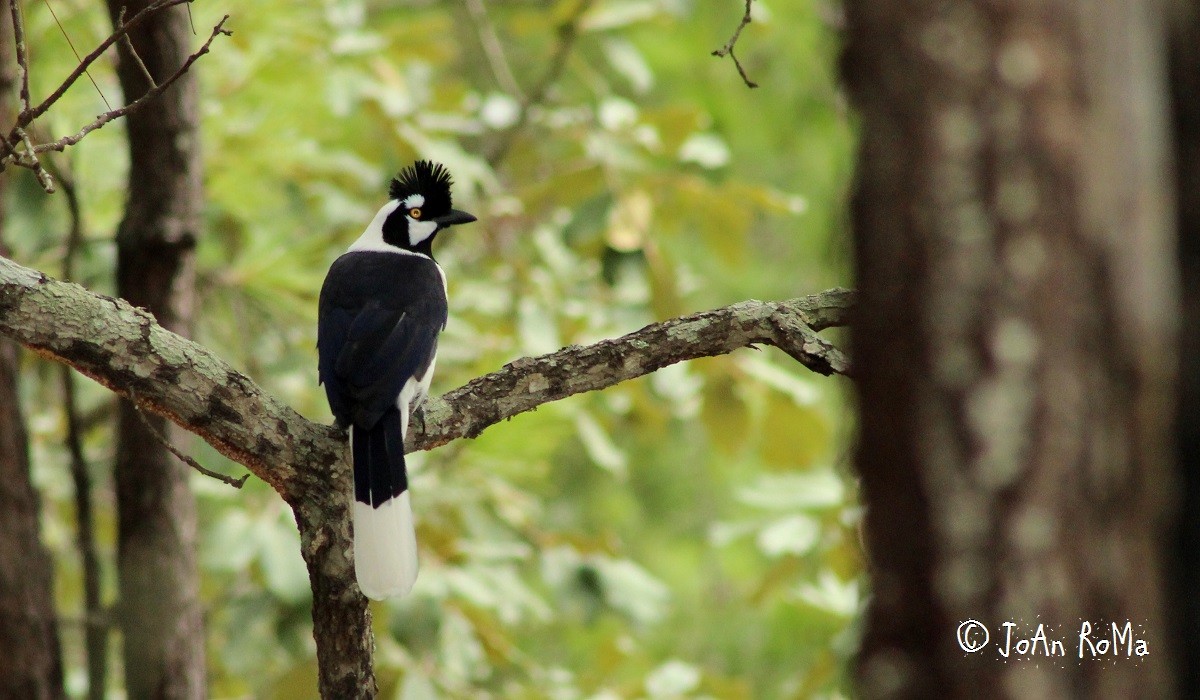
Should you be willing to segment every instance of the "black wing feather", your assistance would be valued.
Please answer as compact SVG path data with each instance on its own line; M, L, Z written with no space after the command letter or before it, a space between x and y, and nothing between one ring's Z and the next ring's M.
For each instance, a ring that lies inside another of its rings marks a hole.
M371 429L394 404L408 379L425 374L436 353L437 336L446 323L447 309L444 285L435 263L429 258L395 253L362 251L343 254L331 268L321 292L318 328L319 371L332 411L340 424Z

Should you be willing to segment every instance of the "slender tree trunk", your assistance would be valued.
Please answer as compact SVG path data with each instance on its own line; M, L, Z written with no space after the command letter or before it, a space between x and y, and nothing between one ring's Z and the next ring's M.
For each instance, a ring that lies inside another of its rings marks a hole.
M205 696L205 657L196 555L196 505L188 484L190 474L152 433L171 436L175 431L162 418L140 415L130 402L122 402L119 413L115 476L119 514L118 559L126 685L131 698L200 698ZM157 100L126 118L131 166L125 215L117 234L119 295L153 313L162 325L182 335L189 335L194 291L194 246L199 229L202 195L195 71L186 74ZM122 43L117 70L126 102L134 101L150 87L142 65L156 81L172 74L188 56L191 33L186 6L160 11L129 34L141 65ZM121 6L129 17L148 4L145 0L108 0L114 24Z
M1178 220L1182 308L1180 403L1178 413L1177 446L1180 465L1182 501L1173 570L1174 582L1172 603L1176 612L1172 617L1176 625L1173 648L1177 650L1179 688L1200 688L1200 582L1200 2L1187 0L1176 7L1180 12L1173 26L1170 51L1170 80L1173 102L1173 121L1176 150Z
M0 664L0 698L57 698L63 696L61 660L53 592L53 568L51 560L40 540L38 496L31 483L27 440L18 393L18 346L4 338L0 343ZM0 244L0 255L6 253Z
M848 2L847 80L862 116L859 186L853 208L860 307L851 335L861 420L857 459L868 509L866 528L873 589L858 672L864 697L1164 697L1172 691L1162 595L1162 544L1171 500L1170 433L1177 305L1165 121L1162 23L1154 2L1056 0L1028 3L855 0ZM1095 661L1076 657L1083 620L1103 629L1130 621L1133 635L1148 643L1149 656ZM1002 651L1009 620L1016 635L1034 636L1038 626L1065 646L1066 658L1005 662ZM969 654L957 641L961 622L974 619L991 628L991 646Z
M19 392L19 347L7 339L0 339L0 698L63 698L61 657L53 592L53 564L40 539L39 500L31 481L28 445ZM0 15L0 119L8 123L15 114L15 97L16 74L11 20L6 8ZM8 255L2 240L6 222L5 198L9 177L5 173L0 179L0 255Z
M53 568L51 560L40 540L38 496L31 483L27 441L18 394L18 347L6 339L0 341L0 662L0 698L58 698L63 696L61 659L53 594ZM5 253L0 244L0 256Z

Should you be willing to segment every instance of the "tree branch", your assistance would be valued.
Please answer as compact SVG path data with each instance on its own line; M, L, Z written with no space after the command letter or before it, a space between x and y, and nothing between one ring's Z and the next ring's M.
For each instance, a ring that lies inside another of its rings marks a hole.
M493 168L505 158L516 139L527 126L531 111L543 102L550 88L557 82L566 66L567 61L579 35L579 25L595 0L579 0L571 16L557 28L558 41L553 54L549 60L547 70L521 101L516 120L509 127L499 134L497 139L487 151L485 159Z
M9 6L14 36L14 41L20 84L19 90L20 102L20 113L21 117L28 113L30 108L29 67L27 46L19 0L9 0Z
M190 3L194 0L157 0L134 15L126 22L121 25L94 49L81 59L79 63L57 88L38 105L29 110L29 114L20 116L17 126L24 127L48 111L80 77L87 73L89 67L105 53L110 46L117 42L130 31L157 12L177 5Z
M89 468L83 447L85 431L81 418L76 393L77 376L68 365L59 365L66 426L66 444L70 458L70 471L73 483L77 525L77 546L80 556L86 620L107 617L102 603L101 590L102 573L96 538L93 492ZM68 280L75 278L75 263L85 236L83 215L72 169L66 159L58 164L48 163L49 168L62 186L67 206L70 223L62 257L62 277ZM107 655L109 628L107 622L102 625L88 623L83 629L88 677L88 696L90 700L103 700L107 686Z
M580 393L603 389L682 361L726 354L740 348L763 344L776 346L810 369L823 375L849 373L849 362L839 349L816 335L817 330L845 324L854 296L850 290L834 289L824 293L782 302L747 301L650 325L627 335L584 346L571 345L554 353L534 358L521 358L440 397L428 399L424 405L424 431L410 430L408 450L428 450L462 437L473 438L492 425L547 403Z
M148 410L174 421L273 486L292 505L315 491L343 493L349 488L349 472L342 460L346 446L342 430L308 421L205 348L161 328L148 313L122 300L95 294L75 284L56 281L39 272L0 257L0 332L42 355L67 364ZM409 450L430 449L462 437L476 437L487 427L545 403L579 393L602 389L681 361L729 353L738 348L766 344L780 348L812 370L824 374L846 374L851 370L846 356L815 333L824 328L845 325L855 297L852 291L837 289L784 302L748 301L651 325L628 335L584 346L571 346L542 357L520 359L425 404L423 425L415 424L409 434Z
M347 497L351 482L344 431L307 421L205 348L160 327L151 314L122 300L90 292L79 285L57 281L0 256L0 333L44 356L70 366L132 401L139 408L159 414L198 436L272 486L293 509L313 589L314 623L322 697L373 697L369 608L354 582ZM764 344L777 346L816 372L846 374L850 367L845 355L815 334L819 329L846 324L854 293L837 289L785 302L751 301L654 324L625 336L585 346L572 346L542 357L520 359L426 404L422 421L414 421L407 449L429 449L461 437L473 437L501 420L573 394L604 388L678 362Z
M745 7L744 14L738 26L728 42L721 48L713 51L711 55L718 57L724 57L728 55L733 61L737 70L747 87L752 88L760 87L756 82L751 81L734 52L734 48L743 30L752 20L752 0L745 0Z
M34 170L46 192L54 192L53 182L36 155L50 151L62 151L80 141L93 131L140 108L166 90L190 68L194 62L209 51L212 43L220 35L232 35L223 25L230 17L226 14L212 30L210 35L197 51L191 54L179 69L158 84L151 80L151 88L136 100L122 107L106 111L74 133L49 142L33 144L28 137L26 129L37 118L46 112L87 69L96 60L114 43L127 39L128 32L155 12L177 5L189 3L193 0L156 0L124 23L123 12L114 32L81 60L79 64L55 91L35 107L30 107L27 82L28 70L23 41L18 43L18 63L21 67L22 89L22 108L16 122L3 141L3 154L0 158L0 170L9 163ZM18 19L17 0L10 0L14 21ZM135 52L134 58L145 72L145 67Z
M223 454L244 465L291 501L306 488L326 489L318 478L300 479L294 465L337 465L344 451L344 441L335 429L305 420L206 349L159 326L151 314L122 300L92 293L75 284L56 281L0 257L0 331L42 355L67 364L149 411L163 416L206 440Z
M141 423L150 434L169 452L182 462L196 471L204 475L227 484L236 489L241 489L249 477L248 473L239 478L228 476L207 468L178 448L150 422L140 408L135 407L135 412Z
M209 51L212 43L220 35L230 36L232 32L224 28L225 23L230 17L226 14L215 26L207 39L197 51L190 55L180 68L160 83L152 85L141 97L122 107L102 113L94 120L80 129L76 134L63 137L51 142L36 145L33 150L37 153L52 151L63 151L66 147L76 144L88 134L112 121L135 111L167 89L190 68L193 63Z

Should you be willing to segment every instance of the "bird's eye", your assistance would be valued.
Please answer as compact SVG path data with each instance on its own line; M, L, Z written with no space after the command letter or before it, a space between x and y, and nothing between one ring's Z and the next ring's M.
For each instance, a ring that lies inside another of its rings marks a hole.
M410 217L414 219L420 219L422 215L422 212L420 208L413 208L408 211Z

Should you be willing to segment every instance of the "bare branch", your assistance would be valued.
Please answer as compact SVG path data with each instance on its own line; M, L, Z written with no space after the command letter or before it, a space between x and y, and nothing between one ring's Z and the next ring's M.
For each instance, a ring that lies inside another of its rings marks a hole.
M193 0L156 0L125 22L123 8L118 17L115 31L91 52L82 58L74 70L48 97L35 107L30 106L28 82L28 61L23 29L20 23L19 0L10 0L10 9L16 30L17 58L21 79L21 109L16 122L2 142L4 155L0 155L0 171L7 163L33 170L46 193L55 191L53 181L38 158L38 154L53 151L62 151L80 141L90 133L117 119L135 111L158 96L190 69L191 65L210 50L211 45L218 35L232 35L224 26L229 16L224 16L201 47L187 58L181 67L160 83L156 83L127 38L129 31L157 12L175 6L189 3ZM88 69L110 46L119 41L128 42L131 55L152 86L141 97L118 109L109 109L77 132L52 141L35 144L29 137L27 128L61 98L81 75L88 74Z
M339 465L345 445L339 431L309 422L256 386L253 382L202 347L160 327L151 314L122 300L91 293L75 284L56 281L0 257L0 332L22 339L18 341L42 355L67 364L132 401L142 409L161 415L203 438L215 448L272 485L289 502L300 493L329 491L341 470L323 468L324 478L303 479L294 465Z
M52 142L40 144L34 147L34 152L60 151L79 142L88 134L112 121L135 111L156 97L168 88L186 72L196 60L208 52L213 41L220 35L230 36L232 32L224 28L224 24L230 17L226 14L213 29L209 37L200 48L187 59L180 68L162 82L152 87L136 100L120 108L103 113L75 134L63 137Z
M558 29L558 42L545 73L521 102L516 121L503 131L485 155L488 163L494 167L505 158L509 150L528 122L530 111L544 100L547 92L559 79L578 37L580 21L595 0L580 0L574 12Z
M135 412L143 426L162 446L187 465L202 474L223 482L237 489L241 489L251 474L248 473L237 479L206 468L200 464L196 460L175 447L147 418L144 413L138 405L135 392L130 391L130 399L134 406Z
M24 117L30 110L30 97L28 52L19 0L9 0L9 6L14 33L14 40L20 83L19 93L20 97L20 116Z
M70 458L70 472L73 484L77 527L77 543L82 571L85 617L89 620L106 617L101 596L102 571L97 547L92 482L82 443L86 429L80 413L76 390L76 374L68 365L59 365L66 427L66 444ZM62 260L63 277L68 280L74 278L75 261L84 237L84 223L75 181L69 165L65 163L49 164L65 195L70 223ZM103 699L106 686L108 625L88 624L84 630L89 698Z
M157 86L155 81L149 70L134 47L128 32L125 32L121 37L121 41L140 70L147 83L152 88ZM118 13L117 26L123 26L126 7L122 6ZM190 4L188 7L190 13Z
M55 191L53 180L37 158L35 148L27 132L19 127L14 127L14 132L26 148L23 152L17 152L17 156L14 162L34 171L40 184L47 193L51 193Z
M750 88L755 88L759 87L757 83L750 80L742 65L734 53L734 49L742 31L752 20L751 13L753 0L745 0L745 9L744 14L738 26L729 41L721 48L713 51L711 55L718 57L724 57L727 55L732 59L741 77L746 85Z
M488 15L483 0L464 0L474 23L482 47L487 58L493 74L501 88L520 99L524 99L524 95L515 77L505 54L494 24Z
M319 666L337 663L337 668L321 674L321 692L327 697L368 697L375 686L370 666L370 620L366 600L354 583L352 560L344 555L350 545L348 502L351 480L345 432L308 421L201 346L159 327L151 314L124 301L92 293L77 285L57 281L0 257L0 332L43 356L68 365L131 400L139 410L149 410L194 433L271 485L293 509L314 593L314 622ZM844 323L854 296L842 289L786 302L748 302L651 325L623 337L586 346L572 346L547 356L519 360L429 403L409 434L411 449L428 449L459 437L474 437L488 426L549 401L610 385L692 357L717 355L757 344L773 344L822 373L848 372L848 361L832 346L813 335L818 328ZM332 630L352 630L334 642L323 635ZM799 328L799 338L784 337Z
M58 16L49 0L43 0L46 7L47 8L79 64L83 64L83 59L80 55L69 35ZM88 78L108 110L113 108L109 104L106 97L101 90L98 84L89 72L85 70ZM122 15L124 11L122 8Z
M18 125L24 127L42 115L83 75L87 72L88 68L106 52L108 48L118 41L130 31L157 12L177 5L190 3L194 0L157 0L133 16L129 21L121 25L108 37L82 59L79 64L49 96L25 115L20 116ZM16 143L12 140L10 134L10 143Z

